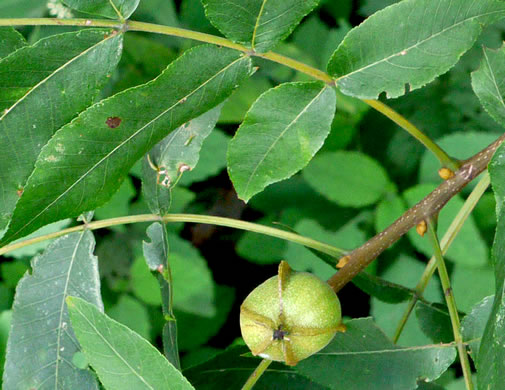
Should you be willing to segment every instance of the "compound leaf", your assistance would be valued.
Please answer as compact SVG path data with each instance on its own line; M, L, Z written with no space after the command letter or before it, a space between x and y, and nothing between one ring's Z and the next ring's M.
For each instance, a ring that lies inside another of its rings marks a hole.
M5 242L24 235L48 223L94 209L106 202L119 187L125 176L136 161L172 130L207 111L223 101L241 81L248 77L251 71L250 58L230 49L204 45L189 50L171 64L158 78L144 85L127 90L93 105L72 122L60 129L42 151L32 175L16 208L9 230L4 237Z

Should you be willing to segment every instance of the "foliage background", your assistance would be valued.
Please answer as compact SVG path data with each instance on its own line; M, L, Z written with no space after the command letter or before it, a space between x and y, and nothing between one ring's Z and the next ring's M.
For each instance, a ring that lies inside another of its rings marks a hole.
M246 204L237 198L226 171L226 147L249 107L261 93L282 82L309 80L306 76L271 62L257 60L259 69L223 106L217 127L204 143L199 163L193 171L185 173L173 193L172 212L218 215L266 224L283 223L301 233L338 246L353 248L380 231L442 180L437 176L438 163L424 147L391 122L356 99L337 95L337 111L330 134L323 147L306 169L288 180L270 186ZM255 286L274 274L281 259L287 260L294 269L311 271L327 279L334 271L303 247L272 238L225 228L195 224L169 224L169 241L174 282L175 315L178 322L182 367L187 368L240 341L238 318L240 303ZM387 103L424 131L454 157L466 158L483 148L500 134L500 128L483 110L471 87L469 73L477 69L481 56L481 45L499 49L504 38L505 22L499 22L484 31L478 42L453 69L425 87ZM147 224L134 224L95 231L96 249L102 281L101 288L106 313L134 330L161 349L161 330L164 322L158 283L148 270L141 251ZM494 196L486 192L447 256L458 308L465 312L494 291L494 278L489 256L496 223ZM327 0L302 21L289 39L275 47L276 51L322 69L346 32L372 13L394 2L390 0ZM151 80L193 43L189 40L138 33L127 33L120 63L103 92L104 97ZM391 281L414 287L432 250L412 231L371 266L369 271ZM206 20L200 0L142 0L132 19L188 28L214 34L220 33ZM18 250L0 259L0 364L5 352L9 318L15 286L30 264L30 259L48 244L44 243ZM344 315L353 318L372 316L388 336L392 336L405 305L393 305L371 298L350 283L339 293ZM95 212L95 219L149 212L140 185L141 164L137 163L113 199ZM0 16L5 17L49 16L45 0L0 1ZM401 346L424 345L432 342L416 317L412 315L400 340ZM29 42L73 28L33 27L20 30ZM437 382L451 390L464 388L456 365ZM459 196L441 213L440 226L447 226L463 203ZM429 301L444 302L440 285L433 281L425 295ZM56 231L74 222L67 220L45 227L43 231ZM341 162L340 168L326 163L328 159ZM358 173L368 180L358 182L353 179ZM343 190L343 195L336 198L332 195Z

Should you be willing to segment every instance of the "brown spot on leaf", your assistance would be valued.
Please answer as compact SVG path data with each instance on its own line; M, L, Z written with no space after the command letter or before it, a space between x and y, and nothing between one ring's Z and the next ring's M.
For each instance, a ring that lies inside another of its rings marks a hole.
M17 190L17 194L20 198L21 197L24 191L24 189L25 188L21 187Z
M109 128L115 128L119 127L122 121L121 118L117 117L109 117L108 119L107 117L106 123Z

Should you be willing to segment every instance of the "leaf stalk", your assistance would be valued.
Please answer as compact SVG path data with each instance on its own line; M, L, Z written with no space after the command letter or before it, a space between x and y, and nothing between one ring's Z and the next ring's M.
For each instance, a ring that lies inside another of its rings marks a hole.
M120 217L96 221L72 227L37 237L12 243L0 248L0 256L12 251L33 244L68 234L72 232L81 231L86 229L93 230L119 225L143 222L151 222L158 221L164 223L187 222L208 224L239 229L275 237L300 244L319 251L336 258L341 256L346 253L344 250L298 234L254 223L228 218L207 215L185 214L168 214L164 216L160 216L155 214L143 214L139 215Z
M467 390L473 390L473 384L471 376L471 369L466 348L463 343L463 339L460 328L460 321L456 303L452 289L449 276L436 231L436 225L435 218L437 218L433 216L428 219L428 235L433 248L439 274L453 330L454 340L455 340Z

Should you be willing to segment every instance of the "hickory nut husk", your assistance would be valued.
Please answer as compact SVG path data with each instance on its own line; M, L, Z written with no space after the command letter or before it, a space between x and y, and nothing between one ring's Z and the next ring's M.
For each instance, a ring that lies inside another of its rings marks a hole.
M279 274L267 280L252 291L247 297L241 306L240 319L241 332L244 340L254 355L276 361L280 361L292 366L322 349L332 340L337 331L346 329L341 323L341 310L339 300L329 285L312 274L304 272L293 272L286 262L282 261L279 267Z

